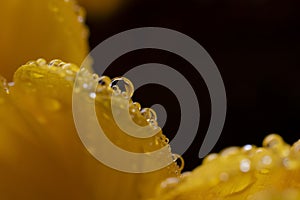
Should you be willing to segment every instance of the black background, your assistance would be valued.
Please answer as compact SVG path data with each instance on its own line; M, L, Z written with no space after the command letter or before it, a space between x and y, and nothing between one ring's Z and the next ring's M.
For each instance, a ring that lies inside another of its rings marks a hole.
M269 133L279 133L287 142L292 143L300 138L300 35L300 3L296 0L193 0L186 1L168 0L133 0L109 18L103 19L88 17L87 22L90 27L90 44L92 49L105 39L119 32L138 27L151 26L170 28L181 32L193 38L204 47L214 60L222 76L226 88L228 107L225 125L220 138L212 152L217 152L228 146L240 146L248 143L260 146L263 139ZM184 73L197 92L201 113L200 128L197 137L192 145L183 156L185 160L185 170L191 170L202 162L198 157L199 148L205 135L210 116L210 101L206 86L200 75L193 73L192 66L180 57L161 50L148 49L131 52L120 57L107 69L106 74L112 77L119 76L131 68L144 63L153 62L163 63ZM171 92L166 88L155 85L149 85L136 90L134 100L140 102L144 108L157 103L164 105L168 114L167 124L164 128L164 132L170 139L174 137L178 128L180 113L178 102Z

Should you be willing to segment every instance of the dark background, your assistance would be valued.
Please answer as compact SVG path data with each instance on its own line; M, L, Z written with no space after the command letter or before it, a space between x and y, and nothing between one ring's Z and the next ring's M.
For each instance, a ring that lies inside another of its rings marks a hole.
M185 1L168 0L133 0L109 18L102 19L88 16L87 22L90 27L90 43L92 48L105 39L117 33L133 28L148 26L164 27L179 31L193 38L204 47L214 60L222 76L226 88L228 105L227 116L224 128L220 138L212 152L217 152L228 146L239 146L249 144L261 145L263 138L270 133L279 133L287 142L292 143L300 138L300 53L300 4L298 0L192 0ZM191 170L202 162L197 156L208 126L210 115L210 101L206 86L200 75L194 74L189 63L177 56L165 51L148 49L135 51L122 56L113 63L105 73L112 77L118 76L135 66L149 62L157 62L166 64L186 75L196 91L198 95L201 113L200 128L197 137L192 145L183 156L185 160L185 170ZM176 133L180 116L179 105L172 93L166 88L155 85L148 85L136 91L134 100L140 102L144 108L157 103L164 105L168 113L167 123L163 132L171 139Z

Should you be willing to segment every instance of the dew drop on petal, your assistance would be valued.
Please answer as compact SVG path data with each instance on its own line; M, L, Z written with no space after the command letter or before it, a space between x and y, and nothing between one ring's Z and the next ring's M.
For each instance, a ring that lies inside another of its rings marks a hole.
M36 60L36 62L39 66L43 66L47 64L47 61L45 59L41 58L40 58Z
M275 134L270 134L272 135L268 135L263 141L263 146L269 148L274 149L272 148L276 148L284 144L283 140L279 135Z
M248 144L249 145L245 145L243 148L243 151L247 151L245 152L252 150L253 149L252 145Z
M204 158L203 163L204 164L206 164L212 161L217 159L219 156L217 153L212 153L210 154Z
M300 155L300 140L296 141L298 142L295 142L291 148L291 151L296 154Z
M141 110L141 105L137 102L133 102L131 106L131 111L134 112L132 113L137 112Z
M183 157L177 154L172 154L173 160L175 162L176 162L179 168L178 170L181 171L184 167L184 159L182 158Z
M170 177L172 178L167 178L166 180L162 182L160 186L162 187L160 188L166 188L173 187L179 183L180 179L179 179L175 177Z
M153 109L149 108L144 108L141 110L141 114L145 117L148 122L152 120L157 121L157 117L156 113Z
M262 164L267 165L271 165L272 161L272 158L269 156L267 155L263 157L262 160Z
M57 59L53 59L55 60L51 60L48 65L50 66L54 66L58 67L59 66L63 66L65 64L67 64L62 61L63 60ZM63 65L61 65L62 63Z
M97 93L93 92L89 94L89 96L91 99L95 99L96 98L96 94Z
M241 159L240 166L240 170L245 173L249 171L250 169L251 161L248 159L243 159L242 161Z
M110 87L115 91L117 95L122 94L123 97L128 98L128 99L132 97L134 92L134 87L131 81L128 79L124 77L118 77L111 80Z
M26 64L26 65L33 66L37 66L38 65L35 60L30 60L32 61L28 61Z
M233 155L238 153L240 149L239 147L230 147L226 148L220 152L220 155L223 156L228 156Z

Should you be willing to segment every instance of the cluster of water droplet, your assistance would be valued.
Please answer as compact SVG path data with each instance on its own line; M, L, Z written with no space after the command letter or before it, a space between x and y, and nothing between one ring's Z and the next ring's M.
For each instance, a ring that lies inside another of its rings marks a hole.
M81 86L77 90L86 90L90 99L96 99L98 96L103 99L106 95L110 96L111 95L115 95L113 96L129 102L129 110L132 118L137 115L143 116L146 121L150 126L154 128L158 128L157 115L155 111L151 108L142 108L139 102L132 102L132 97L134 93L134 86L130 80L124 77L118 77L111 79L109 77L105 76L98 77L96 74L90 74L87 69L82 68L79 72L81 74L77 78L78 82ZM162 147L168 145L171 154L171 150L169 144L169 140L165 135L160 134L157 136L155 136L155 142L150 142L149 146L156 145ZM173 153L173 160L177 163L175 173L179 175L184 166L183 158L179 155ZM175 170L171 169L175 166L169 166L171 173Z
M51 60L48 64L45 59L41 58L38 58L40 59L30 61L26 63L26 65L31 66L35 66L46 69L49 73L53 73L57 74L62 77L69 81L74 81L75 79L76 74L78 71L79 70L77 66L71 63L66 63L58 59ZM34 79L35 78L42 78L45 76L41 73L35 72L36 73L32 73Z
M84 68L79 68L75 65L70 63L66 63L58 59L53 60L49 62L42 58L36 60L27 62L26 65L40 68L45 69L48 73L52 73L57 74L62 78L77 85L73 88L76 93L83 93L89 101L99 101L108 107L110 105L106 102L110 101L112 95L120 99L129 101L129 112L133 118L136 116L142 116L145 120L147 124L154 128L158 128L157 117L156 113L153 109L149 108L142 108L138 102L133 102L131 99L134 93L134 87L131 81L124 77L119 77L111 79L105 75L100 77L96 74L92 74L88 69ZM174 165L169 166L170 172L179 175L184 166L184 162L181 156L173 154L173 158L175 165L175 171L174 169ZM150 143L149 146L155 145L158 147L163 147L167 145L171 151L168 138L164 134L159 134L153 138L155 141ZM45 71L33 70L31 76L36 79L43 78L45 75Z
M264 139L263 143L263 147L257 147L249 144L242 147L230 147L225 149L219 153L213 153L209 155L203 160L203 164L199 169L198 173L201 172L200 168L207 166L211 166L211 169L205 169L208 170L213 170L208 174L214 174L215 177L209 177L209 179L214 180L214 184L221 182L229 182L232 177L234 181L236 176L241 176L241 180L243 180L242 175L251 174L261 175L262 176L273 172L278 169L286 170L287 172L293 170L300 170L300 140L295 143L291 146L285 143L279 135L275 134L271 134ZM177 185L184 182L185 178L196 172L188 172L185 176L185 174L180 178L176 179L168 179L160 185L163 193L164 193L175 187ZM204 173L200 178L202 177L203 181L206 181ZM248 180L249 184L253 181Z

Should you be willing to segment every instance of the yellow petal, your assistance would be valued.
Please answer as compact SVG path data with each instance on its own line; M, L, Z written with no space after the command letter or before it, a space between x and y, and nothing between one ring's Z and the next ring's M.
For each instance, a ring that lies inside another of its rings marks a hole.
M18 67L31 59L36 59L40 57L51 59L58 57L68 62L72 62L80 65L83 60L86 56L88 52L88 43L87 39L88 33L87 29L83 23L84 19L84 10L77 5L73 0L14 0L0 1L0 6L2 9L0 13L0 18L2 19L0 37L0 43L1 47L0 54L1 59L0 74L10 79Z
M263 143L264 147L258 147L247 145L241 148L237 147L231 147L224 150L218 154L212 154L206 157L203 164L187 175L183 175L175 184L168 179L160 185L156 199L163 200L196 200L200 199L211 200L239 200L243 199L256 200L288 200L286 199L295 200L300 198L300 141L296 142L292 147L285 143L280 136L274 134L267 136Z
M0 95L0 175L1 179L0 186L1 199L87 199L91 200L96 199L122 199L127 200L144 199L153 195L154 189L159 182L168 177L178 176L181 169L174 163L158 171L143 174L125 173L108 167L95 159L84 147L75 129L71 108L73 81L78 70L77 66L56 60L47 64L43 58L20 67L14 76L14 87L4 82ZM153 137L145 139L139 139L131 137L121 131L109 116L105 121L99 121L104 128L111 131L107 135L114 143L122 147L138 152L145 152L152 151L162 146L167 145L163 139L156 138L166 138L161 132ZM110 98L109 92L112 90L108 88L97 94L96 105L97 114L111 116L110 106L105 103L104 99ZM135 121L146 122L144 117L138 113L134 113ZM158 144L150 145L151 141Z

